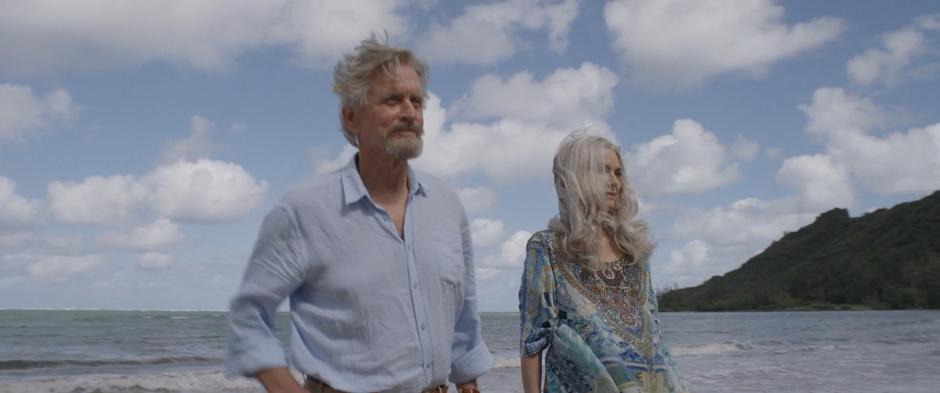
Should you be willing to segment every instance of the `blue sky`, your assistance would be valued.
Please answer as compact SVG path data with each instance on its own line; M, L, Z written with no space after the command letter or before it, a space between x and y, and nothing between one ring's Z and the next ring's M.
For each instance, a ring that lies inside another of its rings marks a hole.
M549 164L560 139L577 127L590 126L622 145L626 167L658 246L652 259L655 286L690 286L737 267L781 235L811 222L817 214L835 207L847 207L853 216L924 196L940 188L940 19L935 2L717 0L448 2L431 0L267 1L62 2L40 0L5 4L0 19L0 308L224 309L236 288L264 213L289 189L345 162L352 153L339 131L337 101L330 91L331 70L339 56L373 31L387 31L393 44L411 47L431 64L425 152L413 165L446 179L461 194L473 224L481 310L514 310L526 239L557 211Z

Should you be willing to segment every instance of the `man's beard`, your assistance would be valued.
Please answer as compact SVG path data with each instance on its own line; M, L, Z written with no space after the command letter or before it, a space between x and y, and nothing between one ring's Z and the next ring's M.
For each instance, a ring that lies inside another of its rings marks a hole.
M386 137L384 147L387 154L397 160L406 160L416 158L421 154L423 147L423 130L420 124L413 122L408 123L402 123L396 126ZM412 132L415 134L415 138L395 138L394 134L401 131Z

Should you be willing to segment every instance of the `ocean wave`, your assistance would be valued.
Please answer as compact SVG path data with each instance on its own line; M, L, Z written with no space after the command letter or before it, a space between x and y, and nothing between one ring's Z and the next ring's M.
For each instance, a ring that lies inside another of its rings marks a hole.
M678 346L670 348L670 354L677 356L717 355L721 354L748 351L754 347L749 343L732 340L727 342L687 346ZM502 353L498 354L494 354L494 369L504 369L519 368L520 364L519 355L516 353ZM830 348L819 348L822 349L832 349Z
M511 355L500 355L494 356L494 360L493 369L501 369L520 368L520 359L518 354L513 354Z
M182 356L180 357L166 357L147 359L105 359L83 360L66 359L48 360L0 360L0 370L24 370L44 368L79 367L127 366L162 365L182 363L214 362L219 363L221 359L196 356Z
M752 346L748 343L744 343L733 340L720 343L713 343L701 345L672 347L670 350L671 354L681 356L712 355L751 350Z
M63 376L52 378L3 381L2 392L7 393L33 393L37 392L58 393L100 392L105 393L147 393L151 392L170 393L219 393L223 392L240 393L257 392L261 388L257 381L245 378L229 379L219 370L209 372L191 372L125 375L111 374L102 374Z
M772 353L777 354L784 354L794 352L805 352L826 351L830 351L842 348L839 344L825 344L823 345L801 346L796 346L785 348L781 348L773 350Z

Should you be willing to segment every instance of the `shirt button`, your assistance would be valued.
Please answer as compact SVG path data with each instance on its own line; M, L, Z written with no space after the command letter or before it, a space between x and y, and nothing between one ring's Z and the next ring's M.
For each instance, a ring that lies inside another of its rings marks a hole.
M413 289L417 290L418 288L418 284L416 283L414 284L413 285Z
M421 330L425 330L426 329L426 325L424 324L421 325Z

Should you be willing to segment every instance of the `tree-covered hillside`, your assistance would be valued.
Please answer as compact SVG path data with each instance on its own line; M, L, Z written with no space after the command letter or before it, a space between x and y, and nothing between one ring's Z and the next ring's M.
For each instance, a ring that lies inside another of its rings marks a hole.
M692 310L706 311L733 310L874 308L940 308L940 191L918 201L900 204L890 209L880 209L857 218L850 218L846 209L834 209L820 215L813 223L774 242L763 252L750 259L739 268L720 276L714 276L699 286L667 291L659 295L659 307L665 311Z

